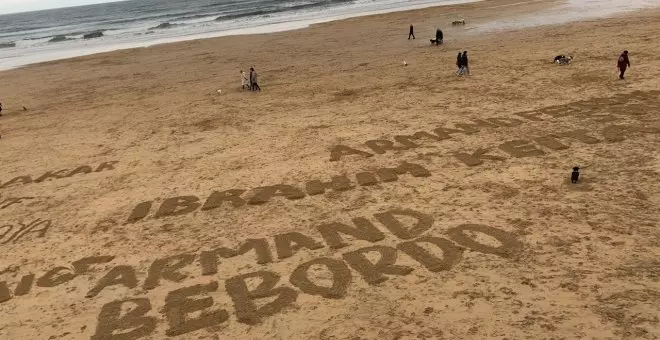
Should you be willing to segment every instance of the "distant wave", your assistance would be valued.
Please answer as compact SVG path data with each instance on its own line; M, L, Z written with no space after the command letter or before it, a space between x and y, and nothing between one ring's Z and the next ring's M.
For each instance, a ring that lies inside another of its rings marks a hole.
M215 19L217 21L224 21L238 19L246 17L257 16L265 16L278 13L305 9L319 7L326 7L324 6L353 2L353 0L324 0L326 1L312 2L294 3L293 5L287 6L281 6L270 9L266 9L226 15L220 16Z
M107 20L99 22L101 24L108 25L106 26L112 25L116 25L129 24L137 22L142 22L146 20L155 21L166 20L171 21L175 21L170 19L180 16L190 15L198 12L191 11L186 12L168 13L165 14L157 15L140 16L127 19L117 19Z
M92 39L99 38L104 36L104 30L97 30L83 35L83 39Z
M16 47L16 43L14 42L11 42L7 43L0 43L0 49L3 48L11 48Z
M186 24L174 24L167 22L163 23L162 23L154 27L149 28L148 30L167 29L179 26L182 26Z
M203 14L188 15L180 16L172 20L173 21L185 21L189 20L200 19L208 17L213 17L214 14L210 13L207 14L205 13Z
M72 38L69 38L65 35L58 35L53 37L47 42L50 43L55 43L70 40L76 40Z

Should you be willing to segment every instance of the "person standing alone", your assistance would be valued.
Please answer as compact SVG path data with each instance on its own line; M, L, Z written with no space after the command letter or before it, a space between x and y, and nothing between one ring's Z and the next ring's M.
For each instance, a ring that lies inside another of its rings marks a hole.
M624 75L627 68L630 67L630 62L628 56L628 52L626 49L620 56L617 63L618 68L620 71L619 79L624 79Z
M436 45L439 45L443 43L443 31L438 28L436 31Z
M414 28L412 24L410 26L408 40L410 40L410 38L415 39L414 30Z

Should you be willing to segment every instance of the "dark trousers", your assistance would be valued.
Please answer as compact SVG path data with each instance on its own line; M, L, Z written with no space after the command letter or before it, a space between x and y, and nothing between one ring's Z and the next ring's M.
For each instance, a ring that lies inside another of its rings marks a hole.
M411 35L414 40L415 38L414 33L412 32L410 32L408 38L408 40L410 40Z
M619 67L620 71L619 79L620 77L620 79L624 79L624 75L627 68L628 67Z

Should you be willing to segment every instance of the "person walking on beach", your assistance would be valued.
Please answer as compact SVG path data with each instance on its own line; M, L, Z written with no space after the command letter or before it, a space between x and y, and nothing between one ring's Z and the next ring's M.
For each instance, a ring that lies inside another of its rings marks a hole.
M627 68L630 67L630 62L628 56L628 52L626 49L620 56L617 63L618 68L620 71L619 79L624 79L624 75Z
M251 88L248 78L246 74L243 70L240 71L241 75L241 82L242 90L247 90Z
M468 60L467 51L464 51L461 57L461 68L459 72L459 75L462 75L466 73L469 75L470 75L469 68L469 64Z
M461 71L462 67L462 53L460 52L458 52L457 59L456 58L456 63L457 69L456 74L459 75Z
M250 78L251 90L254 91L259 91L260 93L260 88L258 84L257 72L251 66L250 71Z
M438 28L436 31L436 45L439 45L443 43L443 32Z
M412 24L410 26L408 39L409 41L412 36L413 40L415 39L414 30L414 28Z

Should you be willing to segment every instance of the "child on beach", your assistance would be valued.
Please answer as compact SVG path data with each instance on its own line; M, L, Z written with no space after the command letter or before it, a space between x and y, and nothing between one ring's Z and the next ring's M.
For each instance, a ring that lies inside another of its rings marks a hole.
M248 78L246 74L243 70L240 71L241 75L241 82L242 90L245 90L250 89L251 86L250 86Z

